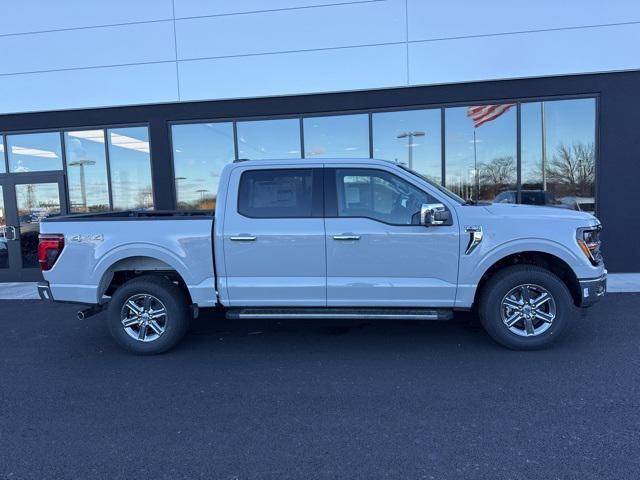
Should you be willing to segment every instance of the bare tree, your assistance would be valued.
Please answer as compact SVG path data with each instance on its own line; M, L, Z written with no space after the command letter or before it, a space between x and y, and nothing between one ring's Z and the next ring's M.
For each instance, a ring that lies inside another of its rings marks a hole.
M546 170L547 179L551 182L556 183L566 188L566 193L578 196L592 196L592 188L595 176L595 147L593 142L589 143L578 142L570 146L562 144L558 146L558 148Z
M488 162L479 165L479 179L481 184L487 186L494 186L499 189L508 185L511 185L515 183L516 170L514 157L510 156L501 157L495 158Z

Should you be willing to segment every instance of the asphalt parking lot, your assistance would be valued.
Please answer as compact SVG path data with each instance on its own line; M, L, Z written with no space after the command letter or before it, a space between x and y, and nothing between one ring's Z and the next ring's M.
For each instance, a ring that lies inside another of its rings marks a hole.
M339 322L335 321L231 322L206 316L194 322L186 340L172 352L158 357L136 357L119 350L110 339L100 316L81 322L74 319L75 306L20 300L0 302L0 479L103 478L311 479L315 478L500 479L640 479L640 294L610 294L551 349L535 352L512 352L495 345L468 315L451 322Z

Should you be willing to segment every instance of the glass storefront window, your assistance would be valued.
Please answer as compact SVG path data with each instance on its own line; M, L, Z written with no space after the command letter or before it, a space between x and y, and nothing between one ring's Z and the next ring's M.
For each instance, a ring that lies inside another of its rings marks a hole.
M63 169L61 149L61 140L59 132L47 132L45 133L15 134L6 136L9 165L9 171L13 173L60 170Z
M16 184L15 189L20 230L20 245L22 256L22 263L24 268L35 268L39 266L38 257L39 226L42 219L61 213L61 208L58 183L32 183L28 184Z
M238 152L239 158L254 159L272 159L301 158L300 143L300 124L299 119L279 119L275 120L249 121L238 122L236 126L237 130Z
M6 227L6 222L3 192L3 188L0 184L0 269L4 269L9 267L8 258L8 247L7 242L4 231L4 227Z
M517 165L517 109L515 104L503 104L499 105L484 105L464 107L446 108L445 115L446 127L445 131L446 155L445 169L446 175L446 187L464 199L504 202L514 202L516 197Z
M144 209L153 209L153 195L151 177L150 150L148 127L127 127L125 128L115 128L107 130L111 175L113 206L113 210Z
M377 113L372 114L373 140L373 157L397 162L407 166L437 183L441 182L441 118L440 109L430 109L426 110L417 110Z
M224 166L234 160L235 156L234 152L233 127L232 123L201 123L195 124L172 125L172 141L177 205L179 209L194 209L213 210L215 206L220 174Z
M316 157L325 158L369 158L369 127L367 114L356 114L354 115L347 115L316 117L309 117L303 119L305 157L310 158Z
M3 138L0 134L0 173L6 173L5 164L5 156L4 152L5 152L3 140Z
M108 181L105 146L105 130L99 130L85 130L65 132L65 147L67 170L67 180L71 212L95 212L110 210L109 200Z
M521 107L522 182L522 203L546 204L595 213L595 127L596 109L595 98L522 103Z

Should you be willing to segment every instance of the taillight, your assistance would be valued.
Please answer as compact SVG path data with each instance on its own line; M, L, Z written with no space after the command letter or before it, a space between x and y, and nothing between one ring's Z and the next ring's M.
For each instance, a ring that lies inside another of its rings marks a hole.
M38 258L41 269L44 271L50 270L52 268L64 247L64 235L60 234L41 234L39 237L38 254Z

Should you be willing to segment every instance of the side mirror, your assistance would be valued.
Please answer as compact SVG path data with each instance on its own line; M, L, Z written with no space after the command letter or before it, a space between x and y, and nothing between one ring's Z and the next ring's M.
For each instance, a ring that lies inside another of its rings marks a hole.
M420 219L420 224L427 226L432 226L443 225L449 222L450 218L450 213L446 210L444 205L439 203L434 203L430 204L424 204L421 206Z

